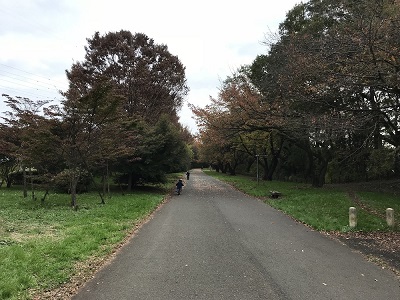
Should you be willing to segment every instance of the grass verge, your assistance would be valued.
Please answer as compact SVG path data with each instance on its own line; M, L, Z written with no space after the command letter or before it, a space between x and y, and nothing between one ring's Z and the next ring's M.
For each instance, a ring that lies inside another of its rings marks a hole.
M386 223L385 216L385 210L389 207L393 208L395 212L400 212L400 202L395 195L386 194L375 192L357 191L351 191L357 194L361 203L353 201L348 192L348 186L345 190L338 186L334 188L327 186L320 188L314 188L308 184L273 181L261 181L257 182L254 178L239 175L233 176L212 171L204 171L208 174L229 183L244 192L253 196L260 198L271 206L280 210L297 220L306 224L319 231L335 231L346 232L351 230L356 231L370 232L375 231L400 231L398 223L395 228L389 228ZM357 207L358 223L356 229L350 229L348 225L349 222L348 211L351 206ZM270 199L270 191L278 191L283 195L277 199ZM365 207L371 208L375 213L365 209Z
M33 294L53 289L69 282L78 271L77 266L89 261L96 261L109 256L118 245L130 234L137 224L158 207L168 193L170 188L177 178L177 174L173 174L165 186L153 187L123 195L115 193L107 200L105 205L100 204L99 196L95 193L82 194L78 196L80 210L74 211L69 206L70 196L61 194L51 194L44 204L22 196L22 191L15 189L0 189L0 299L31 299Z

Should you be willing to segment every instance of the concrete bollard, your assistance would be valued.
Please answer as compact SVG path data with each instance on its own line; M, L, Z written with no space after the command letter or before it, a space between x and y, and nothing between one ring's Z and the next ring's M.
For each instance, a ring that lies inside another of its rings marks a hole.
M394 227L395 222L394 213L394 209L390 208L387 208L386 211L386 217L387 225L390 227Z
M357 212L355 207L350 207L349 210L349 224L350 228L355 228L357 225Z

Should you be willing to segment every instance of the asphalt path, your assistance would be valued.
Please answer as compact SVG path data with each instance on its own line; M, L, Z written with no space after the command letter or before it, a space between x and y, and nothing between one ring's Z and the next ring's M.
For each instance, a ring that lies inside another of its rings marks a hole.
M98 272L95 277L84 285L73 298L74 300L129 299L219 299L308 299L334 299L393 300L400 299L400 289L399 282L391 272L365 260L361 254L354 252L344 245L300 224L257 199L245 195L226 184L206 175L199 170L194 170L181 195L175 195L164 205L155 214L121 250L111 263Z

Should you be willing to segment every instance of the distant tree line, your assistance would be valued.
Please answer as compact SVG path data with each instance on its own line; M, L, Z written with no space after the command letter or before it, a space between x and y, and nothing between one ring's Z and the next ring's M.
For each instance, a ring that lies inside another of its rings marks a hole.
M114 181L125 189L130 190L135 184L164 182L166 173L182 171L189 167L192 156L192 137L189 131L178 122L178 112L188 91L185 74L185 68L177 57L169 52L167 46L158 44L142 33L133 34L127 30L100 35L97 31L87 42L85 59L81 62L76 62L66 73L69 83L68 91L61 92L66 99L58 106L46 101L35 101L25 98L3 95L9 108L0 126L0 174L2 181L8 186L12 185L16 173L23 173L20 178L25 186L35 182L40 183L45 189L60 188L71 193L71 205L76 208L76 193L95 182L94 178L101 178L102 195L108 192L111 175Z
M257 56L251 65L242 67L222 82L218 99L211 99L211 104L204 108L192 107L200 129L200 151L202 159L210 162L216 169L233 174L239 171L254 174L255 164L258 159L263 179L270 180L274 178L309 182L319 188L327 182L345 182L400 177L400 3L395 0L312 0L297 5L287 13L285 20L280 24L279 33L268 37L265 42L269 47L268 53Z

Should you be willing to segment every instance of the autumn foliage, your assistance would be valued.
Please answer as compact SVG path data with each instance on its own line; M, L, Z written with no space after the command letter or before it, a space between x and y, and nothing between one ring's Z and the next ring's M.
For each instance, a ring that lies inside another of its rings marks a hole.
M400 89L400 41L399 37L400 7L397 1L312 0L297 5L287 14L286 18L280 25L279 34L268 38L265 43L270 47L268 53L257 56L251 65L241 68L223 82L217 99L212 99L211 104L204 108L193 107L200 129L203 153L219 169L233 173L232 164L246 172L254 171L255 157L262 158L265 179L277 178L310 182L315 186L322 186L326 181L337 182L387 178L400 175L399 103ZM379 154L385 158L385 168L377 168ZM238 150L244 153L239 164L236 160Z

